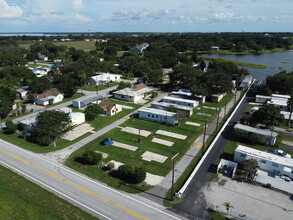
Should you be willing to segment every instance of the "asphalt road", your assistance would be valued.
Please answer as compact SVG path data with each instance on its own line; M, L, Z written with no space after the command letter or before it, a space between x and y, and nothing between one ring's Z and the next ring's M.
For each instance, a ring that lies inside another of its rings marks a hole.
M246 106L248 105L249 93L248 93L230 121L227 126L224 130L212 149L207 156L205 160L187 188L184 193L184 199L179 203L173 206L170 210L185 217L189 219L208 219L207 212L207 205L203 194L201 190L208 184L212 173L216 171L216 165L223 150L227 142L227 136L233 132L233 127L240 117L243 112L245 112Z
M20 148L7 142L0 140L0 164L5 166L49 190L53 192L88 211L100 219L117 219L121 220L142 219L158 219L162 220L169 219L183 219L177 217L172 213L168 211L163 207L148 200L135 195L119 192L95 181L44 157L44 156L35 154Z

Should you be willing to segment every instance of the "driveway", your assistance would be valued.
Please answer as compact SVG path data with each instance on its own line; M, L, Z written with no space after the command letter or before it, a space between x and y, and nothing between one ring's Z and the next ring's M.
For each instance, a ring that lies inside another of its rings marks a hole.
M292 199L288 196L263 187L253 185L245 183L239 183L235 181L220 178L219 180L209 183L203 190L204 195L207 203L207 206L212 208L217 211L226 212L225 207L222 205L226 202L230 202L233 207L233 210L244 215L252 217L259 220L280 220L293 219L293 203Z
M288 182L283 179L282 179L277 175L273 175L265 171L259 170L257 172L258 174L256 178L256 181L261 183L266 184L268 183L271 184L272 187L283 190L284 191L289 192L293 194L293 183L292 181ZM292 205L293 207L293 204Z

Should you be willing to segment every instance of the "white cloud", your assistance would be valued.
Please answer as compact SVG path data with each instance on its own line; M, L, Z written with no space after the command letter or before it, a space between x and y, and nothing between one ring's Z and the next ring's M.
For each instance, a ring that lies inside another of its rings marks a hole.
M72 1L73 7L74 10L79 10L83 8L83 0L74 0Z
M234 13L230 12L221 12L219 13L215 13L213 14L213 18L218 21L230 20L232 17L233 19Z
M79 22L86 23L87 22L91 22L91 19L90 18L78 13L75 13L75 19Z
M23 12L23 10L18 6L9 6L5 0L0 0L0 18L7 18L18 17L22 16Z

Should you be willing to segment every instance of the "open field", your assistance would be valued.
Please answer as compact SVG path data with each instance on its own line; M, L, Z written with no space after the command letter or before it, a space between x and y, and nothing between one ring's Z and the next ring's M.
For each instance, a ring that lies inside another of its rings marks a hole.
M96 218L67 202L35 184L2 166L0 166L0 195L1 193L0 202L0 213L1 219L5 220L20 219L25 219L36 220L43 219L58 220L65 219L69 220L73 219L84 220L92 220L96 219Z
M260 69L264 69L268 67L264 65L262 65L257 64L242 62L238 61L225 58L216 58L208 57L204 57L205 60L221 62L231 62L241 67L255 68Z
M54 44L58 46L63 45L67 46L68 48L73 47L77 50L94 50L96 49L95 44L95 42L89 41L75 41L63 42L59 42L49 41L49 42ZM31 43L23 43L19 44L19 46L27 49L33 44L37 42L33 42ZM44 43L46 42L41 42Z

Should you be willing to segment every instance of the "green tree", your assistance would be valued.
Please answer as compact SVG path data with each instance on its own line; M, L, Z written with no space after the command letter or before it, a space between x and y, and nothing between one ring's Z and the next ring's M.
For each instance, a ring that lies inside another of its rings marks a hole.
M252 122L256 124L259 123L265 124L267 126L276 126L283 121L284 117L280 112L280 109L277 107L270 105L265 105L257 111L253 113L252 118Z
M10 134L12 134L16 132L17 128L17 124L14 124L11 120L7 120L5 123L6 127L5 129L5 133Z
M6 118L11 111L14 103L14 101L16 97L16 92L7 87L3 85L0 85L0 116L2 119Z
M290 111L290 113L288 121L288 126L290 127L291 126L291 122L293 109L293 94L291 94L291 97L288 101L287 105Z
M252 159L252 158L250 159L245 159L240 165L244 170L248 171L248 176L246 177L247 179L249 175L253 180L255 176L259 167L258 162L256 159Z
M78 81L73 78L67 75L63 75L59 77L58 76L55 82L59 91L63 93L65 96L66 97L72 97L77 91L77 87Z
M121 179L122 179L126 182L133 183L139 183L145 180L146 176L146 172L144 167L136 167L128 165L123 165L118 168L118 172Z
M226 202L222 205L226 208L227 214L228 214L230 209L234 207L228 202Z
M32 131L31 136L32 141L42 145L48 145L53 142L58 138L62 136L65 132L69 131L72 127L71 122L72 124L71 119L69 113L67 113L60 111L52 110L48 110L39 113L36 119L36 129Z
M147 84L153 85L157 85L161 83L162 83L163 79L163 73L161 69L156 69L152 70L145 74L144 78Z
M104 110L98 105L94 104L89 106L85 109L85 117L87 121L95 120L97 117L99 115L104 113Z
M272 76L268 76L266 80L266 83L269 88L275 93L277 92L281 94L293 94L293 74L291 73L288 74L284 72L282 72Z
M121 81L118 86L117 89L119 90L129 87L130 87L133 85L129 82Z
M33 79L30 85L31 91L34 93L40 94L41 93L52 88L52 84L50 80L46 77L41 77Z
M102 160L102 155L101 153L97 153L93 150L89 150L85 152L84 152L81 157L82 160L84 164L94 165L98 163Z

